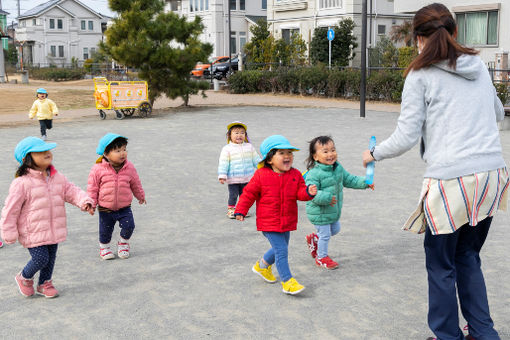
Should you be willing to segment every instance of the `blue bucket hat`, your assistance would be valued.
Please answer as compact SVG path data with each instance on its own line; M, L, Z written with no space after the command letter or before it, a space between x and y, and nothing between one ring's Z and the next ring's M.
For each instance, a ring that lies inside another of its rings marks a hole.
M111 143L117 138L121 137L122 138L128 139L129 138L116 134L112 133L108 133L100 139L96 152L97 154L102 156L104 153L107 146Z
M262 156L262 160L261 163L264 161L268 153L273 149L290 149L295 151L299 151L299 148L297 148L291 145L289 141L283 136L279 135L272 135L264 140L260 146L260 151Z
M56 143L45 143L42 139L35 137L26 137L18 143L15 149L14 154L16 160L22 165L24 159L26 155L32 152L42 152L50 150L56 147Z
M47 90L43 88L38 88L36 91L36 93L47 94Z

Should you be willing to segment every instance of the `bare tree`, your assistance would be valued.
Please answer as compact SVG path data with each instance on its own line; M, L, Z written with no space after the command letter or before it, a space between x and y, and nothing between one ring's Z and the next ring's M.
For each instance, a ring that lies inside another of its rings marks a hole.
M401 25L393 26L393 27L390 33L390 37L392 41L396 43L403 42L406 46L410 46L412 45L413 35L413 30L412 23L413 22L405 20Z

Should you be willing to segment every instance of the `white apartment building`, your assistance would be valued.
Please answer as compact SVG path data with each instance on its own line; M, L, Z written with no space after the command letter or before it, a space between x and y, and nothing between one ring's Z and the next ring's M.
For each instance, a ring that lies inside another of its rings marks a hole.
M277 38L289 39L294 32L298 32L309 46L314 34L314 29L318 27L332 27L345 18L352 18L356 25L353 33L357 38L358 46L355 51L356 57L351 63L358 66L360 62L361 28L361 22L362 0L268 0L267 16L273 35ZM388 35L393 26L402 24L406 19L410 20L413 15L405 14L396 14L393 9L394 5L393 0L367 0L367 7L368 17L367 48L374 47L381 36Z
M103 26L107 18L77 0L51 0L27 11L18 17L18 27L16 31L16 39L22 46L23 63L37 66L62 65L70 64L73 57L80 61L88 59L98 48L98 44L103 38Z
M500 1L492 0L441 0L441 3L448 7L451 12L455 15L458 27L458 41L463 44L476 49L480 51L481 58L488 64L494 64L496 60L496 54L510 51L510 27L508 23L510 16L510 0L504 0ZM395 0L395 11L402 13L414 13L422 7L431 3L431 1L421 0Z
M166 0L166 9L187 17L192 21L196 16L200 16L205 27L204 33L200 36L202 41L211 43L213 46L213 56L228 56L229 50L229 40L228 9L230 4L231 19L230 38L232 56L233 55L240 53L243 47L251 38L249 28L256 23L259 18L266 18L267 6L268 0Z

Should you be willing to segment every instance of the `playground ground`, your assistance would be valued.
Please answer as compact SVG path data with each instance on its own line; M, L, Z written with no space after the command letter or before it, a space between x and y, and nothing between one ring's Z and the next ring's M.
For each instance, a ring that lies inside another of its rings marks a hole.
M301 202L298 230L291 234L289 262L293 274L307 289L297 297L282 294L280 283L268 284L251 272L251 267L268 247L268 242L255 228L255 216L243 222L226 219L227 187L218 184L216 170L220 149L225 143L226 123L236 120L246 122L251 141L257 148L266 136L281 133L302 150L296 153L294 166L303 170L308 139L327 133L335 139L341 164L352 173L362 175L361 154L372 134L383 140L393 131L399 113L370 109L362 120L357 109L320 106L290 108L253 106L209 107L184 109L162 109L154 117L99 121L94 112L66 121L62 117L56 120L48 138L58 144L54 152L54 166L75 183L85 189L89 171L96 157L94 153L99 138L107 132L116 132L129 137L129 158L137 168L146 192L148 204L144 207L133 201L136 228L132 240L132 256L126 260L100 261L98 254L97 216L92 217L71 206L67 208L69 236L66 242L60 244L53 278L61 296L50 301L41 297L25 298L18 293L14 277L29 259L28 252L19 245L7 245L0 249L2 268L0 278L0 337L20 339L78 338L83 339L136 339L157 337L177 339L423 339L432 335L427 326L427 288L423 249L423 236L401 231L400 227L417 203L424 166L416 148L399 158L377 163L375 177L375 191L345 189L341 233L330 240L330 256L340 263L339 270L327 271L316 267L306 248L305 235L313 231ZM510 263L508 257L510 240L509 213L500 211L495 217L482 257L492 315L502 339L510 339ZM0 201L4 201L16 167L12 149L25 136L38 134L38 122L20 124L12 122L1 127ZM505 159L510 160L510 131L501 131Z

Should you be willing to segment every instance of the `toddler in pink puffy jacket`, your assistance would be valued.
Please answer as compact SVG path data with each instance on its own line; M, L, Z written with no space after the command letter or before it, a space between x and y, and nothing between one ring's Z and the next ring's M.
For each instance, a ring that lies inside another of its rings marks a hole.
M0 222L2 237L7 244L12 244L18 240L30 253L31 259L20 273L16 275L15 279L21 294L28 297L35 293L50 298L58 296L58 292L52 284L52 276L58 244L66 239L67 233L65 202L70 203L93 215L92 201L87 194L68 180L52 166L53 155L50 150L56 147L56 143L45 143L42 139L34 137L27 137L17 144L15 151L15 158L20 163L15 180L11 183L8 195L2 210ZM36 292L33 286L33 278L39 270L39 281Z
M130 248L129 242L135 227L131 206L133 195L137 198L140 204L146 203L144 190L134 165L127 160L127 138L113 133L108 133L100 139L96 152L101 156L91 170L88 178L87 193L93 201L93 210L97 205L99 213L99 232L100 254L101 259L106 260L116 258L109 247L115 224L119 221L120 233L120 238L117 244L117 253L120 258L128 259Z

